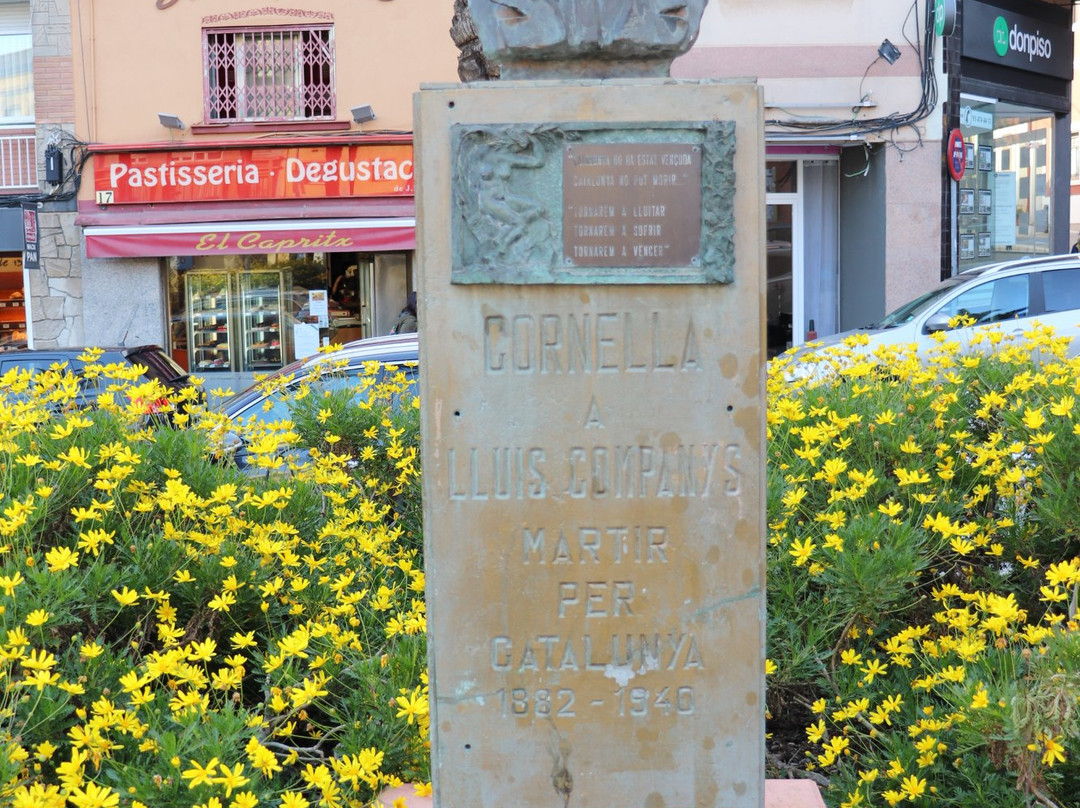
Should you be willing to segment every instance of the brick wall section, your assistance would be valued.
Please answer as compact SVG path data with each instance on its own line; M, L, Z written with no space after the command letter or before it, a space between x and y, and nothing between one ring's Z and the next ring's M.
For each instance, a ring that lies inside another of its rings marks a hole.
M74 118L74 97L72 61L71 56L40 57L35 54L33 64L36 120L38 124L61 124L71 122Z

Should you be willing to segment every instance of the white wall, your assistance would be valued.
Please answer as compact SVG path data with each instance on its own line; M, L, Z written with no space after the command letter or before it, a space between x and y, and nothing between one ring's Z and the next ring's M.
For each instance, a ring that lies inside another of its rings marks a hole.
M675 62L672 73L679 78L731 77L756 77L765 89L766 118L796 119L813 117L850 118L857 104L860 118L871 118L915 110L920 98L920 61L913 45L920 45L926 22L923 3L917 3L919 27L910 0L772 0L711 0L704 11L700 34L692 50ZM896 131L896 140L941 139L940 114L932 114L919 124L919 132L909 128ZM893 65L878 57L878 48L887 37L902 53ZM936 41L937 61L940 76L940 41Z

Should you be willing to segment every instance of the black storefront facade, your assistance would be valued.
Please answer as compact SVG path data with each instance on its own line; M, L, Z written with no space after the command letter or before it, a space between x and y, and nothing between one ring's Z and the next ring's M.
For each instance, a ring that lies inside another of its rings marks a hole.
M945 111L947 132L958 129L965 145L966 160L959 180L950 174L945 156L943 204L943 277L992 261L1065 252L1069 250L1070 121L1073 43L1071 6L1013 0L956 0L955 25L946 30L945 56L949 90Z

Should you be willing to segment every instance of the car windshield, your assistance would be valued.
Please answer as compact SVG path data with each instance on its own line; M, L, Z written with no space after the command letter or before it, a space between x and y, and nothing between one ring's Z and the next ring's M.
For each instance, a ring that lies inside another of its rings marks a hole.
M314 364L309 360L299 360L281 369L268 378L219 403L218 408L231 419L253 417L259 421L265 423L289 417L290 406L298 385L305 379L310 379L315 367L320 365L324 368L319 387L325 392L346 387L356 387L359 392L366 391L371 384L361 384L360 377L368 371L370 361L382 365L377 377L380 381L387 377L385 367L389 364L404 372L410 387L415 385L418 365L414 347L412 352L405 350L399 356L389 352L380 356L354 356L349 361L348 367L340 370L331 370L334 358L332 354ZM291 376L293 380L288 384L282 385L279 380L286 376Z
M932 305L942 297L956 288L959 283L965 282L970 279L966 277L956 277L947 281L909 302L903 305L884 317L880 322L873 324L869 328L887 329L905 324Z
M254 401L263 399L265 395L264 390L276 388L279 378L285 376L295 376L299 375L308 361L301 358L272 373L268 377L229 397L219 402L216 407L231 417L236 413L244 410Z

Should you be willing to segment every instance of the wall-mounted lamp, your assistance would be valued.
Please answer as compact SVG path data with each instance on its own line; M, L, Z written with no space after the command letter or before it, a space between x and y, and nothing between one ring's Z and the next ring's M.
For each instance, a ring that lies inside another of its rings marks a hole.
M158 118L161 125L169 129L182 130L185 128L183 123L177 115L164 113L158 113Z
M901 55L901 51L892 43L886 37L877 50L878 55L891 65L895 63Z
M351 108L351 114L355 123L361 124L375 119L376 116L371 105L362 105Z

